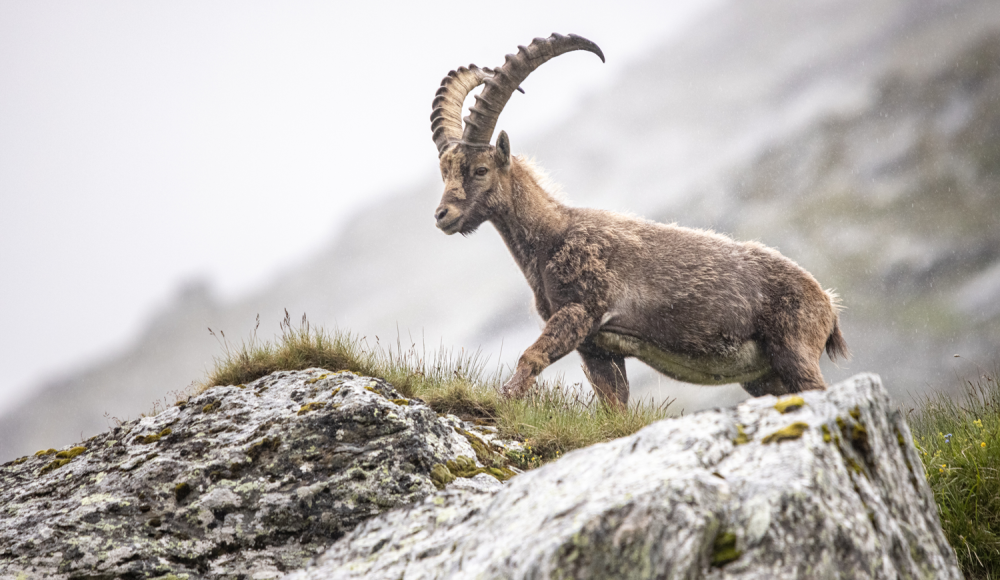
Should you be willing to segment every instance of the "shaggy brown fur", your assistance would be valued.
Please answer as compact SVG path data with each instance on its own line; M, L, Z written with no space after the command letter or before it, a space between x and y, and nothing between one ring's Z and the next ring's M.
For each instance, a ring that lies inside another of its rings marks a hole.
M781 394L825 387L818 362L824 348L831 358L848 354L839 328L835 296L825 291L808 272L770 248L754 242L738 242L713 232L651 222L601 210L567 207L548 194L528 161L511 155L508 136L502 131L495 145L458 140L453 126L438 123L452 131L450 138L439 129L440 168L446 191L435 213L438 227L448 234L470 234L487 220L496 227L534 292L536 307L546 324L540 338L521 355L514 375L503 388L514 397L524 393L542 370L574 349L581 353L587 374L600 397L609 404L625 406L629 398L624 358L635 357L675 379L702 384L740 383L751 395ZM449 75L464 79L489 76L495 71L473 68Z

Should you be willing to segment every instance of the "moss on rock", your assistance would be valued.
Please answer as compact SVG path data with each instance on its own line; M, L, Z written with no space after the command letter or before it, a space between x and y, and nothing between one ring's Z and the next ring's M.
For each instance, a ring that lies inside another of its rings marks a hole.
M737 436L733 440L733 444L737 446L742 445L747 443L751 440L745 432L744 426L740 424L736 425L737 432Z
M190 484L186 482L178 483L174 488L174 495L177 502L179 503L189 496L191 492L191 488Z
M144 444L150 444L154 443L158 441L162 438L172 434L172 428L165 428L159 432L154 434L143 436L137 436L135 440L137 443Z
M446 485L454 481L456 477L445 464L438 463L433 465L430 474L432 481L439 490L443 490Z
M324 407L327 403L320 401L314 401L301 406L296 415L303 415L312 411L320 409Z
M779 400L774 406L777 411L782 414L797 410L804 406L806 404L804 398L798 395L794 395Z
M788 440L799 439L809 427L808 423L800 422L795 422L766 436L762 440L762 444L766 444Z
M734 533L727 531L722 531L717 536L714 542L711 563L713 567L720 567L739 558L743 553L737 549L737 537Z
M71 459L81 454L88 449L84 446L77 446L67 450L61 451L56 454L56 458L61 459Z

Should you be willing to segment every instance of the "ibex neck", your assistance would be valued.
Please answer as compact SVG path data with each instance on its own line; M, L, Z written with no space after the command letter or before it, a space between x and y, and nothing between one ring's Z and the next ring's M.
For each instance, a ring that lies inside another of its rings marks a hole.
M540 253L551 252L563 235L567 225L566 207L550 196L537 181L534 174L530 169L521 166L521 162L515 158L512 167L511 190L509 198L511 203L495 212L491 220L524 273L530 277L529 270L534 271Z

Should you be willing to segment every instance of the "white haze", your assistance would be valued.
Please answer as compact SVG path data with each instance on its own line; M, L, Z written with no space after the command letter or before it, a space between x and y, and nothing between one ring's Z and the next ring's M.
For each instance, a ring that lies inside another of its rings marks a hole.
M425 178L437 165L428 122L431 98L443 74L462 64L496 65L519 44L555 31L579 33L599 43L616 66L638 56L720 2L644 2L612 5L604 2L202 2L5 2L0 5L0 306L0 408L25 396L29 385L102 355L135 335L147 319L182 283L205 279L225 298L246 294L328 242L342 223L364 203ZM570 114L586 95L613 82L618 67L603 66L591 55L580 53L561 58L524 84L527 94L514 96L500 125L524 141Z

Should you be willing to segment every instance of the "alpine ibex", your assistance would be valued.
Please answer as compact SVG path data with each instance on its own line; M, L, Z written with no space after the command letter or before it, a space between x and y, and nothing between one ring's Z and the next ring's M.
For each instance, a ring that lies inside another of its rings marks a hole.
M818 363L824 347L831 359L848 354L846 344L839 329L836 296L822 289L812 275L774 250L754 242L738 242L714 232L656 223L601 210L567 207L549 194L529 161L512 155L508 135L501 130L494 147L489 144L497 119L511 95L532 71L553 57L575 50L591 51L605 61L598 45L579 36L555 34L522 47L499 68L461 67L444 78L433 102L431 120L445 191L435 214L437 227L447 234L472 234L485 220L494 224L534 292L535 306L546 323L540 338L521 355L513 376L502 388L507 395L523 395L543 369L576 348L582 357L586 372L600 398L608 404L627 406L628 388L624 358L635 357L668 376L687 382L712 385L739 382L750 395L782 394L826 387ZM465 97L480 84L486 85L472 107L463 127L461 115Z

